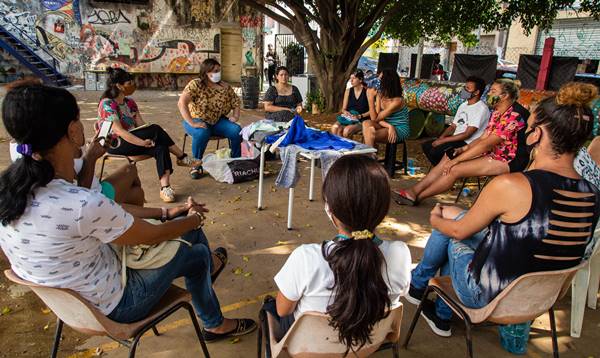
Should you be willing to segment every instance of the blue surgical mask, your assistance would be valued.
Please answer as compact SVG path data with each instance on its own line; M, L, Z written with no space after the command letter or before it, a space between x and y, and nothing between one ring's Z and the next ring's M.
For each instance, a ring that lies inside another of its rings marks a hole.
M467 88L463 88L460 93L459 95L462 100L466 101L474 97L474 93L469 91L465 89Z

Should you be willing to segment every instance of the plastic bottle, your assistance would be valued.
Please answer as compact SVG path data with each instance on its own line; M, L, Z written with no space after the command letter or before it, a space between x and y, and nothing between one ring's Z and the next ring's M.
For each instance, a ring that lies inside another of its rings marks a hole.
M461 192L461 196L466 197L470 196L471 192L472 191L468 188L463 188L463 190Z

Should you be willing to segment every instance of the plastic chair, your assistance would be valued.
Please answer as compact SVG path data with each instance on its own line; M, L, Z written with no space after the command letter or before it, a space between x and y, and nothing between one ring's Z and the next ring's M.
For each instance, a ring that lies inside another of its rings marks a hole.
M431 279L413 319L403 346L406 349L423 308L423 304L429 293L434 292L449 305L453 312L462 318L466 327L465 333L468 356L473 358L471 329L475 325L486 323L503 324L517 324L532 320L548 311L550 319L554 357L558 357L558 348L555 319L553 306L567 291L573 277L577 271L587 263L583 263L574 267L563 270L530 273L517 278L486 306L478 309L469 308L463 305L457 296L452 286L452 282L449 276L438 277Z
M172 284L161 300L151 312L147 318L137 322L126 324L113 321L106 317L88 302L72 290L42 286L21 279L10 269L4 271L6 277L12 282L29 287L57 316L57 327L51 357L55 358L58 352L63 326L63 322L75 330L85 334L107 336L129 348L129 357L134 357L139 340L145 332L151 329L155 335L159 335L156 325L181 308L188 310L203 352L205 357L210 357L191 303L191 293Z
M106 160L127 160L129 164L136 163L140 161L141 161L152 158L152 157L148 155L130 156L111 154L106 153L102 158L101 167L99 177L100 182L102 178Z
M571 300L571 328L570 335L575 338L579 338L581 334L586 303L587 298L587 308L596 309L597 305L597 295L600 284L600 243L596 242L595 247L591 256L585 265L576 273L572 283ZM600 240L600 227L595 230L594 236L596 240Z
M346 346L339 343L338 334L329 324L329 316L319 312L305 312L297 319L289 330L279 342L275 339L275 331L278 325L272 315L262 309L259 315L261 321L258 334L258 357L260 358L262 353L262 336L265 335L265 358L342 358L346 350ZM378 351L392 348L394 358L399 358L398 344L400 336L401 323L403 311L403 307L401 303L397 308L393 309L388 316L377 323L374 328L371 337L372 343L365 346L351 355L354 357L366 357Z

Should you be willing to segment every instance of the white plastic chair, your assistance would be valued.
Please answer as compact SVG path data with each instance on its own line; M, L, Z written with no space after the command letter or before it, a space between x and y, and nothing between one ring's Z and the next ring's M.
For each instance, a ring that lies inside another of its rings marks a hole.
M283 338L277 341L275 337L278 325L270 314L261 309L261 322L258 335L258 357L261 357L262 347L262 336L265 335L265 357L270 358L342 358L346 350L346 346L339 343L338 334L329 324L329 316L318 312L306 312L297 318ZM399 358L398 341L399 343L403 307L401 303L398 307L392 310L388 316L377 323L373 329L371 338L373 343L366 345L359 350L349 355L353 357L367 357L377 351L391 348L393 352L393 358Z
M594 234L594 236L597 241L593 252L587 263L576 274L572 284L571 299L572 303L571 308L571 328L570 335L575 338L579 338L581 334L586 303L587 298L587 306L592 309L596 309L597 305L597 295L600 284L600 228L597 228Z

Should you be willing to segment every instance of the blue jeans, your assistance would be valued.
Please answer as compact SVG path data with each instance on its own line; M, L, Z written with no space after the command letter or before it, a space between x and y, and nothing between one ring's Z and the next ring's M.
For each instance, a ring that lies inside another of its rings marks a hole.
M213 289L210 275L212 268L212 261L211 252L205 235L200 228L189 232L181 237L193 246L182 243L174 257L165 265L157 269L137 270L127 269L127 282L123 296L118 305L108 316L112 320L123 323L135 322L145 318L164 295L175 278L184 276L187 289L192 294L192 302L196 312L202 320L205 328L215 328L222 324L223 318L218 299Z
M411 285L418 289L425 289L430 279L434 277L439 269L442 276L451 276L453 287L460 301L469 308L480 308L490 303L482 299L480 289L469 270L469 266L473 258L474 251L487 233L487 228L469 238L461 241L455 240L436 230L433 231L427 242L422 259L412 272ZM449 320L452 316L452 309L439 298L435 302L437 316L442 319ZM463 217L461 213L457 219Z
M242 128L237 124L232 122L227 118L223 116L213 125L206 123L206 128L193 128L187 121L183 121L184 129L192 138L192 153L194 158L202 159L209 140L211 136L216 135L224 137L228 139L230 143L231 153L231 158L236 158L241 156L241 146L242 138L240 134ZM193 122L201 122L202 120L194 117Z

